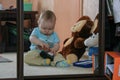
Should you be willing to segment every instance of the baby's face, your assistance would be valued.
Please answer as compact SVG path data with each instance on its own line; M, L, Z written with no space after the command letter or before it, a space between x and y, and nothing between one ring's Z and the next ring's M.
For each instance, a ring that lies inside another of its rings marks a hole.
M39 26L41 33L45 34L46 35L51 35L52 34L54 30L55 22L48 21L42 20L41 19Z

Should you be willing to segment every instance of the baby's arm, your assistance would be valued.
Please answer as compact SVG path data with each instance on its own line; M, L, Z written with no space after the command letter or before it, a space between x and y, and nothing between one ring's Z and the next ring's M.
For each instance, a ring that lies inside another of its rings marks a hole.
M31 35L33 36L29 36L31 37L29 38L31 43L36 44L34 45L38 45L38 47L46 51L50 50L49 49L49 45L45 43L39 39L35 36Z
M53 48L50 48L50 52L51 52L55 55L58 50L59 50L60 46L60 44L58 43L56 43Z

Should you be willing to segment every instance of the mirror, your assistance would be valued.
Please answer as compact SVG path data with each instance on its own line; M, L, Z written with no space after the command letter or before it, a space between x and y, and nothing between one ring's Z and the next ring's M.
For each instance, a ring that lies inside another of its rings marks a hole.
M17 35L16 26L17 28L16 24L16 20L15 19L16 17L14 11L13 13L11 12L12 13L9 12L10 8L11 8L11 9L16 7L16 0L0 0L0 79L9 78L17 78L17 57L16 59L17 54L16 49L17 49L16 45L17 41L17 37L16 33ZM8 12L5 11L7 11L8 9Z
M61 51L63 46L63 42L66 38L71 37L71 32L70 28L76 23L78 19L84 15L88 15L91 19L93 22L94 20L96 15L97 15L99 8L99 0L91 0L89 3L89 0L74 0L76 1L72 0L68 0L70 1L68 2L64 0L48 0L50 1L44 0L38 0L32 1L34 0L27 0L31 2L32 2L32 6L34 11L38 10L38 13L40 13L42 10L47 9L51 10L55 12L57 18L55 31L57 32L60 38L61 43L59 44L61 45L60 50ZM94 72L95 71L91 69L93 68L74 67L62 68L50 67L34 66L30 66L26 64L24 64L24 76L37 76L41 75L39 76L46 75L60 75L77 74L93 74ZM81 59L89 59L89 58L86 52ZM5 0L0 0L0 2L5 2ZM36 18L38 18L39 14L37 15L36 14ZM16 4L15 0L13 0L14 4ZM23 24L28 23L29 23L29 21L28 21ZM92 8L93 11L90 11L92 10L88 8ZM65 6L61 6L61 4L63 5ZM16 53L14 56L16 57ZM63 30L64 30L66 31L63 32ZM25 54L27 51L26 49ZM98 57L97 60L95 61L98 61ZM24 48L26 46L25 44ZM7 53L5 52L4 52L5 54ZM68 3L67 5L65 4ZM16 70L15 67L14 69ZM15 74L16 76L16 71ZM0 69L2 69L1 67ZM53 72L54 70L54 74ZM62 34L61 32L62 31Z
M76 22L77 24L77 20L79 20L79 18L85 15L88 15L94 23L95 24L94 26L96 27L92 28L94 32L94 28L96 29L97 25L97 21L94 21L96 16L97 16L99 9L99 0L90 0L92 1L86 0L82 0L84 1L78 0L69 0L69 2L64 0L35 0L37 1L30 0L31 3L32 1L33 6L31 7L34 7L33 10L36 10L36 6L37 8L38 14L36 18L37 18L38 21L38 18L42 10L44 10L48 9L54 12L57 18L56 21L55 30L60 38L60 47L59 51L61 51L63 48L63 43L66 38L70 38L71 36L71 28ZM24 76L41 76L45 75L49 76L54 75L63 75L80 74L94 74L94 69L97 71L98 63L98 56L93 56L93 62L92 59L92 55L88 56L88 52L87 50L81 58L80 61L90 60L92 63L90 64L95 64L93 69L92 67L88 68L82 67L71 66L66 68L67 67L62 67L44 66L39 66L40 62L37 62L41 59L38 59L38 53L34 52L27 52L26 51L25 56L27 55L28 56L24 59L26 63L24 63ZM98 39L98 35L96 34L92 36L97 36L96 38ZM97 48L98 50L98 46L96 46ZM62 7L61 5L62 3ZM36 59L35 57L36 55ZM98 42L97 43L98 45Z

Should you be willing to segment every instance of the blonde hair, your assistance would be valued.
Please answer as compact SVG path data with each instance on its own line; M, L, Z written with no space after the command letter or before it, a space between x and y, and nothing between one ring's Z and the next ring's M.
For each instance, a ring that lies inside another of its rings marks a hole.
M56 21L56 17L54 13L55 12L53 12L49 10L44 10L46 11L42 11L38 20L38 24L39 24L41 19L44 19L45 21L49 20L52 21Z

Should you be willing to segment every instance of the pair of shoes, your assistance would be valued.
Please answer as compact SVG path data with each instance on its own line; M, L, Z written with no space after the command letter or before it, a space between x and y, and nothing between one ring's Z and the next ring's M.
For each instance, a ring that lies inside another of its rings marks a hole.
M41 61L41 65L44 66L49 66L51 62L51 60L49 59L44 59Z
M67 64L69 63L65 60L61 61L60 61L56 63L56 67L69 67L70 65L71 64Z

